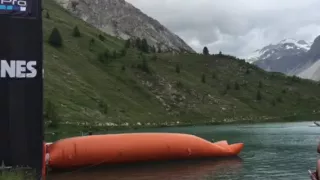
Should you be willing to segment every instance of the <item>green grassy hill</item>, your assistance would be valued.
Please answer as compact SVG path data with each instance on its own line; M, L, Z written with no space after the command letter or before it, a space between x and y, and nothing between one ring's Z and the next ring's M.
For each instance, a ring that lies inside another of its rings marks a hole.
M222 55L174 54L170 53L144 54L133 48L126 49L126 54L120 53L125 45L125 41L106 35L84 22L74 17L51 0L45 0L44 5L44 36L45 80L46 118L47 122L53 121L52 126L56 125L58 121L62 124L110 125L112 124L133 126L142 124L150 125L194 123L210 123L240 121L256 121L281 118L305 120L317 115L320 110L320 86L316 83L275 73L267 73L254 66L232 57ZM58 29L63 39L63 46L58 48L51 46L47 41L54 26ZM72 33L75 26L79 28L82 37L74 37ZM98 55L109 50L108 58ZM118 52L114 57L114 51Z

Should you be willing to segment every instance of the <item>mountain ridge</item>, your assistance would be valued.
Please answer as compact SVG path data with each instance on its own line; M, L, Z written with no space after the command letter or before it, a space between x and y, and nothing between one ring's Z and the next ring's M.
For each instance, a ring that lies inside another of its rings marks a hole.
M55 1L74 15L87 22L97 28L110 35L118 37L122 39L137 38L144 38L147 40L148 44L162 51L191 52L196 52L178 36L170 31L156 20L150 17L128 2L124 0L99 0L95 1L85 0L57 0Z
M252 63L259 60L264 60L273 59L271 60L279 59L284 56L292 55L301 53L302 52L307 52L311 47L311 43L307 43L306 41L302 40L297 40L289 38L290 39L284 39L275 44L270 44L260 49L254 51L252 55L250 55L246 58L248 62L252 62Z

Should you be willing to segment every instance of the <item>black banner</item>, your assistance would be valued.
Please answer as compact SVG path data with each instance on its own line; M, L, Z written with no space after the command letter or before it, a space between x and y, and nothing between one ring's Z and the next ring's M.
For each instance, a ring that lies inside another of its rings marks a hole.
M5 15L21 17L36 17L37 15L37 9L36 7L32 7L33 4L32 4L34 0L0 0L0 15Z
M41 172L42 167L43 129L43 77L42 64L43 54L41 4L40 0L0 0L0 99L0 163L4 163L7 166L27 166L36 169L39 175Z

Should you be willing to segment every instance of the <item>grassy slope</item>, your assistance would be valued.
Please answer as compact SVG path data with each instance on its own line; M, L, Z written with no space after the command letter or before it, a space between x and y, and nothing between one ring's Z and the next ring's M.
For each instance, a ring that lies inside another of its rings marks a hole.
M121 50L124 46L124 41L105 35L106 39L103 43L97 37L101 32L80 20L73 17L67 12L50 0L45 0L44 5L45 9L49 9L50 19L44 18L44 37L46 41L53 27L57 27L62 35L65 45L61 48L54 48L45 43L45 98L49 99L55 103L62 122L75 122L102 123L111 122L119 124L124 123L172 122L181 121L200 123L207 121L220 121L224 119L235 119L240 120L261 118L262 116L273 117L290 116L294 114L303 114L310 115L315 111L319 111L320 99L320 86L309 81L295 81L282 75L267 73L248 64L228 57L214 56L207 56L192 54L173 55L169 54L157 54L158 59L152 60L152 55L144 55L152 71L152 75L147 74L138 69L137 65L142 63L140 53L133 49L129 49L125 57L113 59L111 63L103 64L97 60L97 54L107 49L111 50ZM75 25L79 27L82 37L78 38L72 37L72 30ZM260 90L262 95L262 101L256 101L259 81L263 82L263 86ZM103 114L103 110L99 105L100 101L105 101L104 105L108 105L108 112ZM89 42L91 38L95 39L93 50L89 51ZM234 90L234 84L237 80L240 86L239 90ZM181 72L176 74L176 64L180 64ZM206 77L206 83L201 82L202 72ZM228 83L231 89L224 93ZM278 102L277 97L281 97L283 102ZM125 71L121 70L122 66L126 67ZM211 74L217 74L214 79ZM281 91L287 88L286 93ZM250 74L246 73L249 68Z

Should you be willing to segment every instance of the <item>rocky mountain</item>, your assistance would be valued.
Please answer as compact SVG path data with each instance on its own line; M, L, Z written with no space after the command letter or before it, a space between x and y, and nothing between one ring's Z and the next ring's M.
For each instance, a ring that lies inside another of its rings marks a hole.
M320 80L320 62L318 62L320 59L320 36L318 36L311 45L303 40L297 41L293 39L285 39L274 45L272 44L265 47L260 50L257 50L254 55L247 60L267 71L280 72L284 73L288 75L295 75L303 78L315 80Z
M298 76L305 79L311 79L316 81L320 81L320 59L318 60L313 64L298 74L296 75Z
M163 51L194 52L194 50L190 47L180 38L158 22L158 21L148 16L132 5L124 0L97 0L93 1L91 0L56 0L56 2L66 9L70 11L72 14L108 34L114 36L124 39L135 38L145 38L149 44Z
M254 52L247 58L249 62L254 62L260 60L266 60L264 61L279 59L284 56L293 55L301 53L306 52L310 49L310 44L303 40L295 41L297 40L291 39L285 39L276 44L271 44L266 46L261 49L259 49Z
M311 47L310 44L303 40L298 41L293 39L285 39L276 44L271 44L265 47L254 52L254 54L247 60L250 62L268 71L282 72L283 73L290 74L304 66L306 62L302 61Z
M312 45L310 50L308 52L308 57L307 57L309 60L304 69L297 74L299 77L303 78L310 79L318 81L320 80L320 36L318 36L314 41Z

